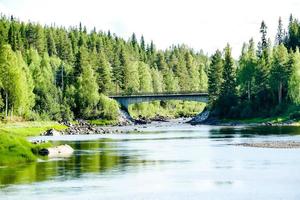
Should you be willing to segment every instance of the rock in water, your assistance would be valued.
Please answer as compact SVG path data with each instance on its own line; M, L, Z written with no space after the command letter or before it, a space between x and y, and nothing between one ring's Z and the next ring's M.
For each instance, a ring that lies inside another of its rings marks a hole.
M66 144L64 145L62 145L54 147L43 149L42 148L39 152L39 154L43 156L47 156L52 158L57 157L68 157L72 155L74 151L73 148Z

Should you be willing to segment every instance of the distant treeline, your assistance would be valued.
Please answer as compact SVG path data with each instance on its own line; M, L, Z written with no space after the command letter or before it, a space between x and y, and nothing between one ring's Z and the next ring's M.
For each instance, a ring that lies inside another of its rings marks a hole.
M300 44L300 22L291 16L286 30L283 28L281 19L279 17L278 29L274 45L269 40L267 34L267 27L264 21L261 24L260 30L261 36L261 41L256 45L252 39L247 43L244 44L238 62L234 61L231 56L231 50L228 44L223 53L218 50L211 58L210 66L208 70L208 78L209 104L214 116L229 118L264 117L276 116L285 113L291 105L297 107L300 102L300 54L298 48ZM296 109L292 112L298 112Z
M111 119L116 117L118 108L115 102L106 97L109 93L123 93L130 94L139 92L148 93L154 92L203 91L207 90L207 72L209 64L209 58L201 52L197 52L184 45L173 46L166 50L157 50L153 42L149 44L145 42L144 37L137 39L135 34L127 41L111 33L93 30L88 32L86 28L80 24L76 27L69 28L52 26L43 26L39 24L30 22L26 23L18 20L12 16L8 17L2 15L0 21L0 113L4 116L18 116L27 119L71 119L75 117L91 118L96 117Z

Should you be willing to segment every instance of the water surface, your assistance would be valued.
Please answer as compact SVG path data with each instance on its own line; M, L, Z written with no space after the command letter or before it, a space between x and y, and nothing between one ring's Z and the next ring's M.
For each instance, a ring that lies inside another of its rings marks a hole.
M206 199L300 199L300 149L276 149L256 148L228 145L243 142L249 142L283 140L291 140L300 141L300 128L292 127L254 127L250 128L242 127L229 128L225 127L193 126L176 124L146 128L147 133L137 134L95 135L50 137L57 144L70 144L75 150L74 155L69 158L61 159L43 160L33 163L0 168L0 200L14 200L41 199L45 200L106 199Z

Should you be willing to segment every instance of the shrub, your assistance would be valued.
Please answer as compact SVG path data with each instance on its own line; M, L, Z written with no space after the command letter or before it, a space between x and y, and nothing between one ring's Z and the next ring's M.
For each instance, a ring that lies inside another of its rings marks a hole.
M114 120L118 118L119 114L119 105L115 100L111 99L108 97L102 94L100 95L99 104L99 111L100 117L110 120Z
M289 118L292 119L300 119L300 111L295 111L294 113L290 114Z

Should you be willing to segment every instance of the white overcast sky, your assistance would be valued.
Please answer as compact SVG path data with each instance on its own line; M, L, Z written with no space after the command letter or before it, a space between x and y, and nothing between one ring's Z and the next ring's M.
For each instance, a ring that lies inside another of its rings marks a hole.
M217 49L223 49L227 42L230 43L233 48L234 57L238 57L243 42L248 41L252 36L256 42L259 40L259 29L261 21L264 19L268 27L268 35L273 42L276 33L279 15L283 20L284 26L287 25L289 16L291 13L297 18L297 14L300 10L300 0L46 0L0 0L0 11L5 14L12 14L21 20L26 21L30 20L44 24L50 24L55 23L56 25L73 26L78 25L80 21L90 29L95 26L97 30L101 30L105 31L109 30L126 39L134 32L139 37L142 33L147 41L153 40L156 45L159 49L164 49L173 44L183 43L188 45L196 50L202 49L210 54Z

